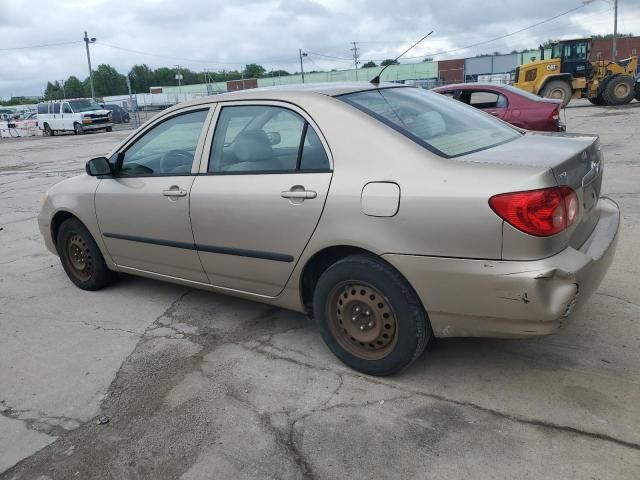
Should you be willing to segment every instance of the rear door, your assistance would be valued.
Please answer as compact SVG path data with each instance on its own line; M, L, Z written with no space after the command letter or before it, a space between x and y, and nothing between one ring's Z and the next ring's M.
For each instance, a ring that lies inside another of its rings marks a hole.
M197 250L210 283L217 286L273 297L281 292L315 228L321 216L332 175L331 165L327 147L317 127L303 111L292 105L275 102L231 102L219 109L213 138L210 142L208 162L203 161L200 175L195 179L191 192L191 221Z

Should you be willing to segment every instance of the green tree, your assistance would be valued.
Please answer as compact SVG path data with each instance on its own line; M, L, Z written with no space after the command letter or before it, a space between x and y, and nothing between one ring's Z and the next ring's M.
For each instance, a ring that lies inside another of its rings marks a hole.
M134 65L129 72L132 90L138 93L148 93L150 87L155 86L155 78L154 71L150 69L148 65L144 64L140 65Z
M57 81L52 83L48 81L44 93L44 100L52 100L61 99L64 97L63 90L61 84Z
M251 64L247 64L243 72L245 78L258 78L262 76L267 71L263 66L253 63Z
M393 59L386 59L382 61L380 65L382 66L393 65L398 65L399 63L399 62Z
M64 85L64 93L67 98L76 98L85 97L86 94L83 83L75 76L69 76Z
M175 78L176 73L175 69L165 67L161 67L154 70L153 73L154 82L155 86L172 86L177 85L177 81Z
M287 76L291 75L288 71L280 69L281 70L274 70L269 73L273 76Z
M127 93L126 81L126 77L118 72L114 67L106 64L100 64L93 75L93 80L95 91L95 96L100 97L114 95L121 95Z
M369 61L365 63L360 67L363 68L370 68L377 67L377 64L373 61Z

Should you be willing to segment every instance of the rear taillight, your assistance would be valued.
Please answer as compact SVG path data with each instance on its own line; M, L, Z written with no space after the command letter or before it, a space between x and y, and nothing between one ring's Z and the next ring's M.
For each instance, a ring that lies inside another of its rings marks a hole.
M490 207L503 219L511 225L520 230L531 235L545 237L559 233L575 222L579 214L579 204L577 196L574 190L567 186L561 186L529 191L506 193L493 196L489 200Z

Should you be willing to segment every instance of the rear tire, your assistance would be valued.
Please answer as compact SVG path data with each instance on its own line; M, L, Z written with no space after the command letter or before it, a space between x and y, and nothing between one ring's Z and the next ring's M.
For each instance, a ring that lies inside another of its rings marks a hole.
M77 135L82 135L84 132L82 125L76 122L73 126L74 128L74 133Z
M381 260L369 255L354 255L345 258L332 265L321 275L314 292L313 312L323 340L335 355L349 367L369 375L382 376L393 375L413 363L423 352L432 334L428 318L419 299L407 281L393 268Z
M621 75L611 79L607 84L602 94L602 96L607 105L621 105L626 104L632 101L635 95L634 86L634 80L632 77L625 75Z
M54 131L51 129L49 125L45 123L44 125L43 132L44 136L52 136L54 135Z
M640 81L636 83L635 88L635 99L640 102Z
M64 269L68 277L75 285L84 290L98 290L110 284L117 278L117 274L108 268L103 256L88 229L76 218L69 218L62 223L59 229L56 241L56 246Z
M558 100L562 100L562 109L570 102L572 95L572 90L570 85L566 81L560 80L554 80L547 83L543 91L543 97L556 99Z

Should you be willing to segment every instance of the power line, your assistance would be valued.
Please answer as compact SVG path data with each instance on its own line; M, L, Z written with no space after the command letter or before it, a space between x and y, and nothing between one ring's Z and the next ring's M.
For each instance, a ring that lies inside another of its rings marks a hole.
M529 30L538 26L549 22L568 14L583 8L597 0L586 0L580 5L559 14L536 23L506 34L487 40L445 51L433 53L429 53L417 56L408 56L403 58L408 59L423 58L429 56L438 56L452 53L483 45L515 35L524 31Z
M70 42L53 43L27 46L13 47L0 48L0 51L9 51L22 50L31 49L44 48L61 46L66 45L76 44L83 43L80 41L68 41Z

